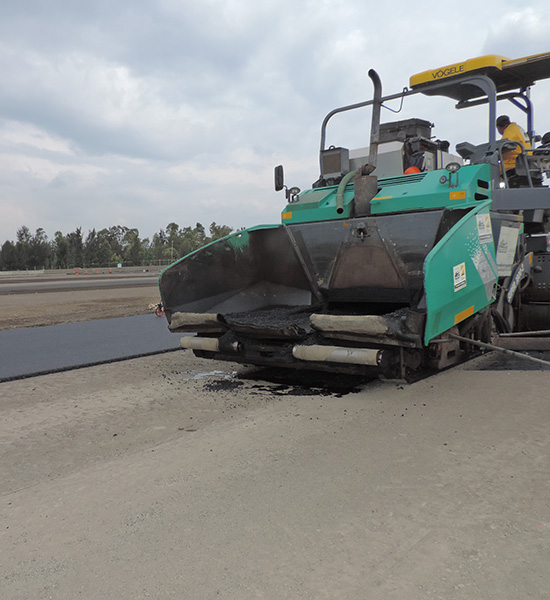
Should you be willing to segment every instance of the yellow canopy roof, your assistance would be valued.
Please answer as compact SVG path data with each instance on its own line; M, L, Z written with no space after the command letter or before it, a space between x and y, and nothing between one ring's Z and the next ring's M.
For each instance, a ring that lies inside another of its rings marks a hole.
M528 87L538 80L550 78L550 52L517 59L511 60L499 55L488 55L471 59L451 65L419 73L410 77L410 87L428 95L440 95L450 97L462 101L478 97L484 95L478 87L462 83L464 76L480 74L487 76L493 80L499 93ZM449 83L441 88L441 83Z

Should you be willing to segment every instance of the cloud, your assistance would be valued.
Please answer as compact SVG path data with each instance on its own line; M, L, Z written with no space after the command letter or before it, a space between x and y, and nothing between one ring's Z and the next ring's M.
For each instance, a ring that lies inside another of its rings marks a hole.
M550 18L550 8L546 3L534 2L531 6L518 8L499 14L490 22L486 39L483 48L486 53L501 54L509 58L518 58L548 51L548 30L547 25Z
M523 9L510 0L466 1L458 9L430 0L417 7L401 0L388 4L351 0L269 0L253 3L248 0L136 0L77 2L62 0L47 4L39 0L29 0L23 4L3 3L0 7L0 71L4 74L0 105L0 240L11 239L22 224L52 232L121 224L137 228L147 237L172 220L181 225L215 221L238 227L279 220L284 198L273 191L273 165L283 163L288 182L306 189L317 178L319 137L322 118L333 108L370 98L373 88L366 71L372 67L381 74L384 93L396 93L407 85L410 74L485 53L499 53L514 57L547 50L543 24L548 22L548 7L540 0ZM487 134L483 111L475 111L471 122L447 100L411 97L399 114L383 113L385 121L416 116L436 122L436 136L456 141L476 141ZM368 141L371 113L366 111L333 119L329 129L330 143L364 147ZM536 86L536 93L548 98L543 84Z

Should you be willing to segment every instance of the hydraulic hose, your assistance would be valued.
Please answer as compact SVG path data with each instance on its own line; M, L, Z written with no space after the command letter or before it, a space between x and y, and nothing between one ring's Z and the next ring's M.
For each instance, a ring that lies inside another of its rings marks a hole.
M344 192L347 185L355 175L356 171L355 170L346 174L342 179L339 185L337 190L336 201L336 209L338 214L342 214L344 210Z

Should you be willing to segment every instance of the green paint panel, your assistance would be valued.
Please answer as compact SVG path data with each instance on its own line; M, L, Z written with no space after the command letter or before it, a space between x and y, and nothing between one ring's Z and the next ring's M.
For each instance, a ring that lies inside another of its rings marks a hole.
M493 302L496 293L497 271L494 246L489 217L490 201L486 201L470 211L439 241L426 258L424 265L424 284L427 308L427 320L425 334L425 343L449 329L469 316L478 312Z
M381 179L378 181L379 191L371 202L371 214L385 214L447 207L452 208L463 208L475 205L489 198L490 165L471 165L462 167L458 173L451 175L444 169L416 174ZM342 219L350 219L353 215L354 185L351 181L345 188L343 196L343 213L337 214L336 198L338 186L332 186L307 190L299 194L297 201L287 204L282 213L282 224L301 223Z
M463 208L488 199L490 195L489 187L490 175L490 165L473 165L463 167L456 173L451 175L445 170L440 170L379 180L380 191L371 202L371 214L378 214L445 207L454 208ZM450 187L449 177L453 186Z
M299 194L297 201L288 204L282 214L282 224L299 223L340 219L345 219L350 217L353 205L354 189L353 182L346 186L344 193L344 211L341 215L337 213L336 200L338 186L333 186L308 190Z

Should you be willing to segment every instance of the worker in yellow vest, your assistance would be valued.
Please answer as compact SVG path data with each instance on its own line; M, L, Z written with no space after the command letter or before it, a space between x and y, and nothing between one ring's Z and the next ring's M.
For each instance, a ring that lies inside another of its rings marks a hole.
M503 139L520 143L524 151L532 148L530 141L524 130L516 123L511 121L507 115L500 115L496 121L496 126ZM504 168L510 187L519 187L520 185L527 184L527 179L523 177L518 176L516 172L516 158L521 152L521 148L517 146L512 149L502 152Z

